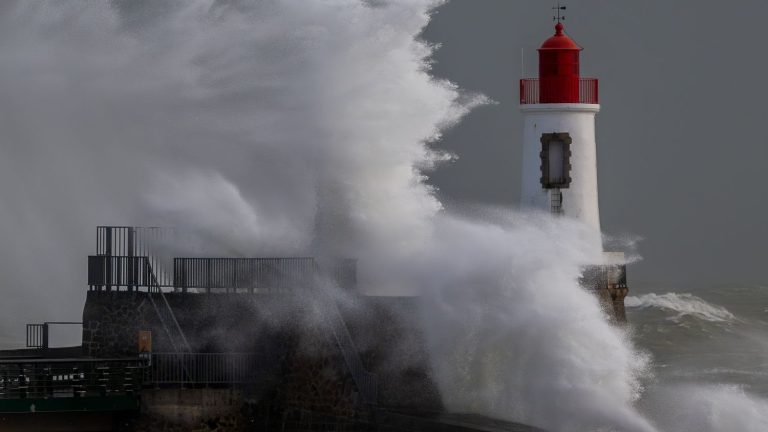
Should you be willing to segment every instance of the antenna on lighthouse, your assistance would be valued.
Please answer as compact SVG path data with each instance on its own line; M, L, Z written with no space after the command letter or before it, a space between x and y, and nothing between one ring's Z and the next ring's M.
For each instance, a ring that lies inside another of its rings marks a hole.
M558 1L557 6L553 6L552 9L556 11L556 15L554 17L553 15L553 20L558 22L559 23L565 20L565 16L561 14L561 11L565 11L566 10L566 6L562 5L562 7L560 1L559 3Z

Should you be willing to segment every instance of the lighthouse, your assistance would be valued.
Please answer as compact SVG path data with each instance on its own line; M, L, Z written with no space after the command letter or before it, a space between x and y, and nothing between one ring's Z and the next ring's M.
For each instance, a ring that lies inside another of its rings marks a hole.
M523 122L523 171L521 201L523 207L536 209L581 220L599 234L600 222L598 200L595 118L600 109L598 97L598 80L594 78L582 78L580 74L580 53L582 49L565 33L563 24L559 21L555 27L555 34L544 41L539 50L539 77L520 80L520 99Z
M554 35L545 40L538 50L539 58L539 78L521 78L520 83L520 104L523 122L523 158L521 204L523 208L533 209L581 221L592 230L594 245L602 251L602 241L598 200L597 163L597 150L595 128L596 115L600 110L597 78L582 78L580 72L580 55L582 48L565 33L561 17L557 15ZM625 321L624 298L627 294L626 275L623 252L603 253L603 261L585 270L582 285L596 293L606 311L617 321ZM557 6L558 14L563 7Z

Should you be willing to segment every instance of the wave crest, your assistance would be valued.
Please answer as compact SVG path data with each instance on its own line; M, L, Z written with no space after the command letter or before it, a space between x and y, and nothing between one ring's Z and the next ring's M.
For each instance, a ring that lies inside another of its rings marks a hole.
M625 306L629 308L656 308L669 311L677 312L676 316L672 317L673 320L678 320L685 316L690 316L712 322L733 322L737 321L736 317L724 307L709 303L701 298L689 293L668 293L659 295L652 293L639 296L640 297L630 296L626 297L625 302Z

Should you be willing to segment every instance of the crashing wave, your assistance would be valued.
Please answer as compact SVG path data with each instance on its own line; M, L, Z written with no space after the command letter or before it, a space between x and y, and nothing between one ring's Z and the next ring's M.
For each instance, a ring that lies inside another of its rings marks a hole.
M670 319L678 320L685 316L692 316L706 321L715 322L736 322L736 317L722 306L716 305L709 303L697 296L687 293L668 293L659 295L651 293L639 296L639 297L630 296L625 299L625 306L629 308L657 308L678 313Z

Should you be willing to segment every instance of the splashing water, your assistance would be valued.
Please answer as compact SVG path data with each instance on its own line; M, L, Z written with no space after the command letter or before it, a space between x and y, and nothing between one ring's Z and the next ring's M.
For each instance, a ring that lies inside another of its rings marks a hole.
M670 319L679 321L683 316L691 316L708 321L715 322L732 322L736 321L735 316L723 307L711 304L700 298L694 295L686 293L668 293L660 295L650 293L638 297L628 296L625 300L625 306L632 308L648 308L653 307L675 312L678 314Z
M102 223L175 225L190 229L209 241L213 253L244 255L310 254L360 257L361 284L369 293L421 293L424 324L436 376L449 407L529 422L556 430L655 430L632 406L641 394L647 359L633 349L625 334L607 324L594 298L577 287L580 266L596 262L600 254L585 240L595 234L574 223L537 214L515 214L494 210L470 218L446 213L424 175L450 156L433 148L442 132L487 98L462 92L454 85L429 75L430 46L418 38L439 1L285 0L172 0L93 2L86 1L52 2L27 0L0 2L0 244L0 278L16 300L0 303L1 322L38 321L65 310L78 315L82 303L81 256L89 254L91 228ZM28 266L30 262L48 262L47 273ZM18 310L35 310L39 317L18 317Z
M655 397L649 404L659 423L666 431L691 432L741 431L755 432L768 430L768 401L749 394L738 386L718 385L678 385L657 390Z

